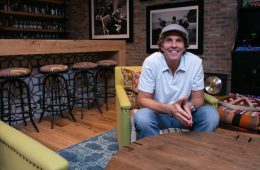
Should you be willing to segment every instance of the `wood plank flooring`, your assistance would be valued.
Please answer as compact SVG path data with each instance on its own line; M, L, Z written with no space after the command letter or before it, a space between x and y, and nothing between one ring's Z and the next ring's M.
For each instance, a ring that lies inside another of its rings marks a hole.
M97 135L116 127L116 116L115 105L114 101L110 101L109 106L109 110L106 112L104 104L102 107L103 114L99 113L98 109L95 107L89 110L84 108L84 118L80 119L81 113L79 109L74 109L73 112L77 122L71 121L73 120L69 118L68 114L64 113L62 118L57 116L55 118L55 122L54 129L51 129L51 123L49 117L44 118L41 123L35 122L40 132L36 132L31 124L24 126L23 124L18 126L17 128L24 133L33 138L54 151L57 151L83 141Z

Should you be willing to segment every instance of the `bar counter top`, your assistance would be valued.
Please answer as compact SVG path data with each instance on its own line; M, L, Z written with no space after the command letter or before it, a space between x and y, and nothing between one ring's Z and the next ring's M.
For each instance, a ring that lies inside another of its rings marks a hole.
M71 53L76 53L97 52L115 52L114 58L118 61L118 65L126 65L126 42L123 40L22 40L6 39L4 40L0 40L0 56L7 56L28 55L49 54L64 53L62 54Z

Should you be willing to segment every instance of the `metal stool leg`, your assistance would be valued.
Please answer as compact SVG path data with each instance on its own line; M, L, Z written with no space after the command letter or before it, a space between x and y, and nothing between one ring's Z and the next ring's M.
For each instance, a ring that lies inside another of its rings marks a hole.
M107 80L108 72L105 72L104 75L104 93L105 97L104 97L106 109L107 112L108 110L108 97L107 92L108 94L108 88L107 90L108 86L107 88L108 84Z
M42 112L39 119L38 123L40 123L45 113L45 98L46 84L46 77L43 81L43 85L42 98Z
M25 126L27 126L27 124L25 118L25 113L23 112L25 112L24 108L25 106L23 98L23 85L18 79L17 82L19 90L19 93L20 91L19 95L21 103L22 115L23 121ZM16 86L16 82L14 82L14 86Z
M70 104L70 99L69 95L68 84L66 83L66 79L63 77L59 75L59 76L64 82L65 88L67 99L67 104L70 116L71 116L74 122L76 122L76 120L73 114L72 113L72 108Z
M55 113L54 108L55 110L54 105L55 104L57 103L56 99L57 100L55 96L56 96L56 92L55 88L56 88L55 86L58 82L59 81L55 79L57 78L55 77L51 76L49 77L51 80L51 97L50 101L54 103L51 104L51 127L52 130L54 127L54 121L55 115L54 111ZM55 82L55 81L57 81L57 82Z
M112 68L108 67L109 68L101 68L97 71L96 78L97 79L99 78L103 80L102 84L103 82L104 84L102 85L101 83L101 86L100 91L97 92L99 97L99 98L103 98L104 100L104 101L106 107L106 111L108 111L108 100L110 92L108 90L108 79L110 75L113 75L114 71L113 72Z
M26 89L28 103L28 107L29 111L28 112L30 120L32 124L36 130L38 133L39 131L39 130L36 125L34 120L33 119L32 111L31 104L31 100L29 90L30 92L28 85L24 82L23 81L20 83L24 84L24 86Z
M14 88L12 86L12 81L11 81L8 88L8 113L11 113L11 93L10 89ZM11 114L8 114L8 120L10 127L11 125Z
M103 114L103 113L99 105L99 101L98 103L99 98L97 86L98 84L97 77L93 72L93 76L92 74L94 81L94 97L95 103L100 113Z

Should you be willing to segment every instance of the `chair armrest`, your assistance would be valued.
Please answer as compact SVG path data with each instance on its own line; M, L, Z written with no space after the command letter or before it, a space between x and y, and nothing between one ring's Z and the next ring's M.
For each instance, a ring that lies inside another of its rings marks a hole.
M116 91L116 100L117 124L117 129L119 149L122 149L123 147L124 146L129 145L131 140L131 126L130 121L131 123L131 118L130 114L131 104L125 91L122 85L116 85L115 89Z
M0 169L27 169L27 170L39 168L39 169L58 170L68 170L68 162L62 157L53 151L28 136L24 134L12 127L0 121Z
M204 99L207 105L208 104L211 106L215 108L217 108L218 104L218 99L215 97L209 94L205 93L204 94Z
M115 91L116 89L116 94L120 108L126 110L130 110L131 106L131 102L129 100L125 90L122 85L116 85Z

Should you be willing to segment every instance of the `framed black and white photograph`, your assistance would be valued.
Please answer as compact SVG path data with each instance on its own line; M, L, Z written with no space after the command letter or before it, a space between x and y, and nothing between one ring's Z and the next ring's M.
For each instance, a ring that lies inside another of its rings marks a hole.
M150 53L158 51L158 47L157 43L161 30L166 26L173 23L179 24L183 26L187 30L189 34L189 40L190 44L187 50L196 54L202 54L203 52L203 0L199 0L195 1L192 1L176 3L156 5L154 6L148 6L146 9L146 14L147 20L146 24L147 30L147 52Z
M129 42L133 41L132 40L132 30L133 26L132 21L133 20L132 9L133 1L131 0L91 0L90 3L90 35L90 39L119 39L126 40Z

